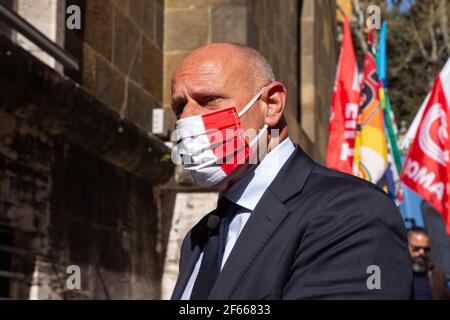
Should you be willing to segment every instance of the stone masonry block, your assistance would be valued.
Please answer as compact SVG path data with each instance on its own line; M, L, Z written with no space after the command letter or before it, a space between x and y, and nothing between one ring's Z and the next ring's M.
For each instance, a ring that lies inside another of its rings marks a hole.
M231 6L220 6L212 8L212 16L211 20L212 24L212 42L232 42L246 44L247 40L247 6L229 5Z
M145 35L142 39L142 55L141 59L142 77L142 85L144 89L151 93L158 103L161 103L162 99L163 66L163 58L162 51L150 40Z
M97 0L86 0L85 23L84 37L86 42L96 51L108 60L111 61L112 49L112 10L113 8L110 0L99 1Z
M150 132L152 127L152 111L155 104L151 96L146 93L146 92L131 81L129 81L128 84L127 117L127 118L136 123L143 129Z
M206 43L208 39L208 11L205 9L195 9L191 10L187 10L167 11L165 17L164 23L165 27L164 46L166 51L179 50L191 50L196 48L201 45Z
M140 32L138 28L125 16L116 9L115 18L115 25L114 58L114 63L120 70L126 74L130 73L131 64L137 59L140 58L136 55L139 53L139 42Z

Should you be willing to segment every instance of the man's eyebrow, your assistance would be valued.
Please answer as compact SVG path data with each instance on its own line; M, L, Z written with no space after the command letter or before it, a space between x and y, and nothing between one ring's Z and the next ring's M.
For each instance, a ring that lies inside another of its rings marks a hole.
M217 88L207 87L202 87L204 86L197 88L192 88L188 91L190 91L190 96L195 99L206 97L214 96L215 97L225 98L229 98L229 95L224 92L224 91ZM186 98L182 95L176 95L172 97L171 101L172 108L176 108L179 103L183 101L186 101Z
M195 98L196 97L215 96L225 97L226 95L224 91L215 88L207 87L202 87L204 88L195 89L191 90L191 96Z

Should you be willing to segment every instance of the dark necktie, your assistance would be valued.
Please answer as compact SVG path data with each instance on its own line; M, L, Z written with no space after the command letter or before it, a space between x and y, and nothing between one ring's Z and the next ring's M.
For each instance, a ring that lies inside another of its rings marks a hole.
M208 233L208 239L204 247L202 260L199 272L193 287L190 299L193 300L204 300L208 299L210 293L215 283L220 272L228 229L231 219L240 207L222 196L219 200L216 212L210 215L207 221Z

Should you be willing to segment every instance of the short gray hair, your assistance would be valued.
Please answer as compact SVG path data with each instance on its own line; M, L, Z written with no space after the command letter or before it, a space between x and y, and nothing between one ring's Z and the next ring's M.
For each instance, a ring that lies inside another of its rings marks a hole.
M256 80L261 83L257 84L261 86L277 81L275 76L272 68L270 64L266 58L260 53L256 50L250 47L240 44L232 43L230 44L234 46L246 57L249 62L249 68L253 74Z

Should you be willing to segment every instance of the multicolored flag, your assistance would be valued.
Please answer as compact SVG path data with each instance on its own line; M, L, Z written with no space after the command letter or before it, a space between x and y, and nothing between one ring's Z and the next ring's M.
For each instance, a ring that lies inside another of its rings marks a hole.
M385 127L385 131L387 135L388 159L388 167L385 174L385 181L388 195L395 201L399 188L400 183L399 179L402 165L398 142L398 131L394 115L388 95L387 84L387 56L386 52L387 42L387 22L384 22L382 26L379 43L379 48L377 58L377 67L380 84L380 89L379 93L381 106L383 110Z
M447 232L450 236L450 211L449 207L450 193L450 144L449 133L450 111L450 80L450 58L444 69L437 77L431 94L429 97L422 113L422 117L418 126L416 135L411 146L403 169L401 175L401 182L419 194L441 214L446 225Z
M384 128L384 115L379 100L379 83L377 73L376 64L372 48L373 31L369 31L368 40L369 48L366 52L364 66L364 79L363 88L361 94L361 101L355 145L354 166L354 174L373 183L378 183L385 173L387 168L387 146Z
M351 174L353 171L353 162L355 138L360 95L360 87L358 81L358 70L349 23L347 18L345 18L343 28L343 38L339 61L332 100L332 105L329 126L329 139L327 151L327 167Z

